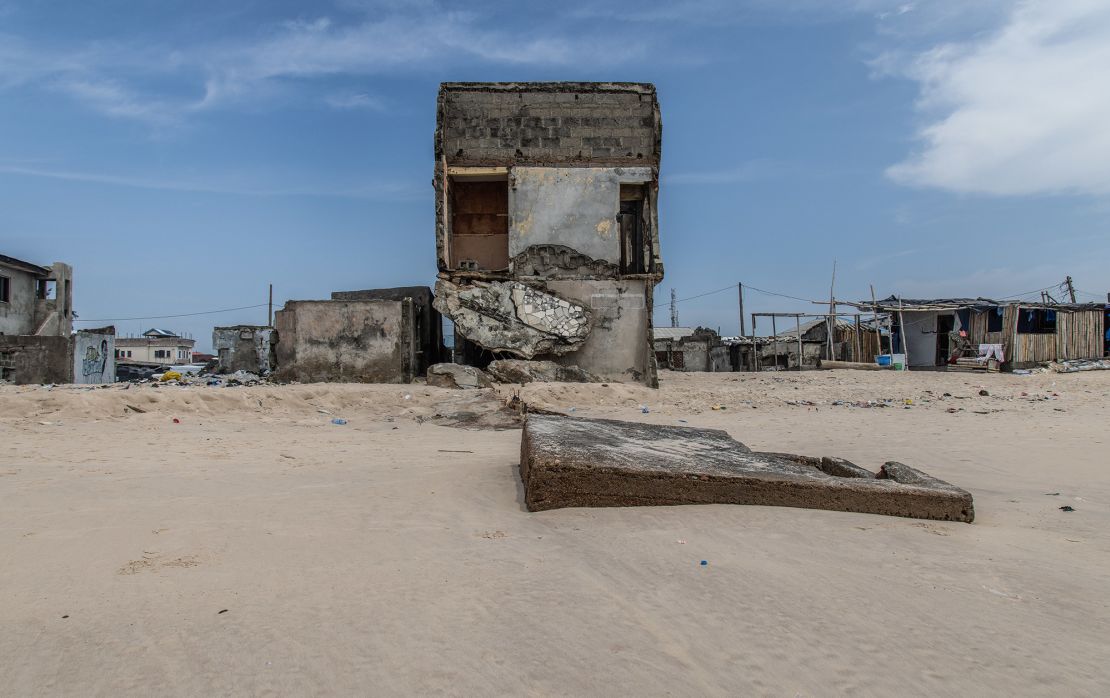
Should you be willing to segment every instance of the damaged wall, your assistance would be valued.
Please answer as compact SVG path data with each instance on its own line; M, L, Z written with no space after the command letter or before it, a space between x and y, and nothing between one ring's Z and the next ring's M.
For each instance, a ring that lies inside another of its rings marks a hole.
M653 170L644 167L620 168L581 167L575 168L530 167L513 167L509 182L509 256L514 257L525 252L530 245L563 245L586 257L618 265L621 260L618 216L621 183L650 183Z
M0 379L18 384L68 383L72 381L73 369L73 344L69 337L24 335L0 335Z
M116 379L115 348L115 328L110 326L105 328L80 330L72 335L73 375L72 382L78 384L101 384L114 383Z
M275 367L274 346L276 339L272 328L267 326L239 325L235 326L214 327L212 337L212 343L218 359L220 372L227 373L241 370L261 375L269 374Z
M417 375L424 375L428 367L444 360L446 353L443 341L443 326L441 314L433 305L433 294L431 288L424 286L411 286L390 288L332 292L331 300L375 300L402 301L407 298L413 302L413 313L414 331L418 339L416 349L416 364L414 369Z
M440 88L436 137L436 235L439 270L436 307L455 323L458 346L472 344L488 352L576 365L603 378L657 384L654 356L651 350L652 290L662 277L656 206L662 129L653 85L636 83L445 83ZM477 182L487 199L498 186L507 191L507 236L500 230L498 208L459 201ZM525 305L566 310L559 323L531 316ZM531 293L528 303L513 303L513 293ZM467 238L465 246L453 243L456 234Z
M413 320L413 302L407 298L401 301L365 300L350 300L288 301L282 310L275 312L275 326L278 336L276 351L277 366L275 377L279 380L296 380L302 382L410 383L414 376L416 338Z

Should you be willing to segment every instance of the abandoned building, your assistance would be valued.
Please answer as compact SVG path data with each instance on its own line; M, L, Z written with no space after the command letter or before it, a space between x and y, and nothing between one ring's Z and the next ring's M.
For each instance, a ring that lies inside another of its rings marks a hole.
M114 328L88 329L73 333L73 270L69 265L57 262L47 268L0 254L0 381L24 384L63 383L93 384L115 382L114 346Z
M67 264L56 262L48 268L0 254L0 335L69 336L72 331L72 268Z
M604 379L658 385L652 341L653 290L662 277L657 211L661 137L660 113L654 85L639 83L559 83L444 83L439 90L435 142L436 240L439 275L434 306L455 324L456 355L465 363L482 366L497 358L546 359L579 367Z
M159 365L186 364L192 363L195 340L183 337L170 330L155 328L151 328L138 337L115 337L115 355L117 360L123 363L129 363Z
M781 313L776 313L772 325L773 336L757 339L754 352L745 347L744 355L736 365L742 370L779 370L816 369L824 361L831 360L858 363L873 363L876 356L883 353L882 347L890 345L888 338L882 335L879 325L872 317L863 322L859 313L850 318ZM765 318L773 314L753 314L753 328L757 317ZM787 330L777 332L779 323L787 323ZM833 328L832 341L829 336L830 324ZM803 323L801 318L814 318Z
M277 337L271 326L237 325L213 328L212 341L218 362L218 372L229 373L241 370L261 375L269 374L276 365L275 348Z
M1028 368L1041 363L1100 358L1106 353L1105 334L1106 304L1035 304L1016 301L997 301L985 298L907 299L892 296L874 303L864 301L854 304L861 308L875 308L891 317L894 352L905 354L908 368L927 368L953 366L983 356L991 356L1003 369Z
M730 351L716 332L708 328L654 327L653 347L658 367L664 369L693 372L728 372L734 370L730 357Z
M276 333L274 377L282 381L330 382L406 383L423 376L429 366L440 361L443 355L441 317L433 307L430 288L424 286L333 293L330 300L289 301L275 315L274 329Z

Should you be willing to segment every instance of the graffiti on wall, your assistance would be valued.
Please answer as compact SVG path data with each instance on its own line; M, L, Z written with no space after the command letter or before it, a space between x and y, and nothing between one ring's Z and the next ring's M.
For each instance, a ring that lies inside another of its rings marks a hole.
M100 333L78 332L74 336L74 352L73 356L74 374L74 382L80 384L94 384L113 383L115 379L114 336Z

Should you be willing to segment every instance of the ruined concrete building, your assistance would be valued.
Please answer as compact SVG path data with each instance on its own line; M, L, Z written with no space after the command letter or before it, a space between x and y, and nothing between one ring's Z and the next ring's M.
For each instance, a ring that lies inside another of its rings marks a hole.
M115 382L114 328L88 329L73 333L73 270L69 265L58 262L47 268L0 254L0 381L25 384L44 383L69 383L90 384Z
M330 300L287 301L283 309L275 313L274 329L277 335L274 374L278 380L308 382L407 383L424 374L429 366L441 360L442 350L441 318L432 306L431 291L427 286L333 293Z
M660 113L654 85L639 83L444 83L439 91L435 145L436 235L439 276L435 306L455 323L456 356L466 363L481 366L496 358L546 359L577 366L605 379L658 384L652 344L653 287L662 279L657 212L661 135Z
M276 335L271 327L252 325L213 327L212 342L218 361L218 372L223 373L231 373L240 370L262 375L269 374L276 365L275 353Z

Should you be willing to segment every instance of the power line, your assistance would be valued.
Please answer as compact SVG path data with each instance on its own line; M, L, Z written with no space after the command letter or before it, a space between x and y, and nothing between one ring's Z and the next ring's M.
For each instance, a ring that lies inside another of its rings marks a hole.
M719 289L703 293L689 297L672 301L675 303L679 303L711 295L735 288L735 286L730 284L729 286ZM669 301L668 303L662 303L654 305L653 309L670 305Z
M256 305L216 310L170 315L121 318L99 319L77 319L76 322L120 322L142 320L169 319L213 314L266 307L269 303L262 303Z

